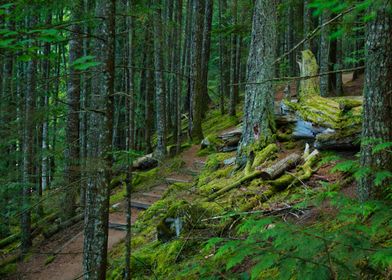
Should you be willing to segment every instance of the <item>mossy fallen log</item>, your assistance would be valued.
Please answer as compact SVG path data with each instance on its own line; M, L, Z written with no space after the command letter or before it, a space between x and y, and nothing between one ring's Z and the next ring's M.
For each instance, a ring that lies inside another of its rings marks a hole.
M261 172L260 177L264 180L271 180L276 178L282 174L285 171L294 167L300 162L301 158L301 156L295 153L293 153L281 160L280 160L271 166L260 170Z
M68 227L73 225L78 222L82 220L84 216L82 212L81 214L78 214L70 219L60 223L61 224L56 224L43 231L43 234L45 238L49 238L58 232Z
M318 149L322 150L331 149L337 150L346 149L358 149L360 146L360 141L361 129L362 128L358 127L353 129L343 130L334 131L330 133L322 133L317 135L314 145Z
M245 175L235 182L223 188L212 194L208 197L209 202L210 201L233 189L238 187L247 182L256 178L260 176L261 172L260 170L251 171L255 168L254 167L258 166L263 163L274 154L276 153L278 149L277 145L273 143L267 146L262 150L256 154L254 159L253 162L252 168L250 168L251 162L252 161L248 161L247 165L245 168Z
M35 223L33 223L31 229L32 233L32 237L34 237L41 233L44 227L44 226L53 221L57 218L59 213L57 212L53 212L55 213L52 213L40 220ZM17 232L17 233L11 235L1 240L0 241L0 249L2 249L11 244L17 241L21 238L21 232Z
M256 178L260 176L261 172L262 171L257 170L255 171L254 171L250 174L246 176L241 177L241 178L232 184L225 187L212 194L208 197L208 201L212 201L214 199L231 190L238 187L247 182Z
M305 158L304 163L304 164L298 167L298 171L292 174L291 173L285 174L280 177L277 179L269 181L267 181L267 183L274 187L276 191L280 191L286 188L294 185L298 183L298 182L302 182L307 180L311 177L313 173L313 169L312 168L319 159L320 157L318 150L315 150Z
M267 146L262 150L258 152L256 152L254 160L252 164L252 168L254 168L258 167L271 157L274 154L278 151L278 146L274 143L272 144L270 144Z

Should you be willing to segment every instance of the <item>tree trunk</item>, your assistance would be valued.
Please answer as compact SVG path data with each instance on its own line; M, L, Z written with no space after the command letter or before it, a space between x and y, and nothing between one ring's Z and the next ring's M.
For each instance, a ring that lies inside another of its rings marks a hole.
M130 137L128 149L135 149L135 103L134 80L134 70L133 68L135 64L134 61L134 32L135 34L134 25L134 21L131 16L127 18L128 40L127 44L128 48L128 72L127 79L128 77L127 85L128 103L129 125L128 129L131 130L127 137ZM132 0L127 0L127 5L132 12Z
M308 34L312 31L313 28L312 23L312 16L311 9L309 6L309 4L310 0L304 0L304 4L303 9L304 7L303 18L303 22L304 38L306 38ZM312 41L310 40L306 40L308 41L304 42L304 50L312 50Z
M375 18L367 23L366 38L366 63L362 134L362 139L367 140L375 140L368 143L362 143L361 152L361 166L365 168L370 168L371 172L360 179L359 189L360 199L365 200L372 198L382 198L389 186L390 180L385 180L377 186L374 181L375 177L373 174L379 171L392 171L392 153L386 150L376 153L372 152L375 144L388 142L392 142L392 67L392 17L389 11L389 6L388 1L383 1L384 4L377 7L378 3L374 3L371 10L375 12Z
M191 72L190 76L191 80L190 103L190 118L191 122L189 127L192 140L199 141L203 139L202 125L203 105L203 96L202 69L202 58L203 38L205 11L205 0L200 0L196 1L193 1L193 9L194 13L193 20L191 51Z
M174 120L173 139L176 146L176 154L180 153L181 139L181 94L182 90L181 67L181 54L182 22L182 16L183 0L176 0L176 13L175 17L176 27L174 33L174 52L173 50L174 56L173 65L173 69L176 74L174 74L173 89Z
M321 29L319 56L320 72L322 73L330 71L329 70L330 47L329 34L330 36L329 28L330 27L326 26ZM324 75L320 77L320 88L321 96L326 97L329 95L329 76L331 75ZM327 21L329 20L329 11L324 11L320 17L321 21L320 24L322 24Z
M34 123L35 105L37 61L34 52L28 63L27 74L27 89L25 97L25 110L24 129L23 152L23 178L22 201L22 207L23 211L21 216L22 246L22 252L26 253L32 244L31 235L31 193L34 187L34 156L33 152L34 136ZM34 28L37 23L37 18L33 16L30 20L30 26Z
M250 50L248 60L248 71L247 82L250 83L246 86L243 131L241 142L239 146L239 155L246 153L246 149L253 143L260 147L264 147L268 142L272 141L272 135L275 129L274 120L274 91L272 82L268 82L256 85L251 83L272 79L275 72L274 69L277 29L276 14L277 2L273 0L257 0L255 6L254 10Z
M68 83L67 99L68 109L67 121L66 138L65 162L64 175L64 181L67 188L66 190L62 208L64 209L64 217L66 220L75 215L76 205L76 196L79 190L80 178L80 161L79 130L80 122L79 118L80 104L81 75L79 70L72 66L82 55L83 43L81 36L82 29L79 24L74 24L71 28L72 36L69 48L69 69L70 73ZM78 0L73 6L72 20L77 21L81 19L83 15L83 0Z
M155 151L156 158L160 160L164 158L166 154L166 114L165 110L166 106L166 93L164 85L163 76L163 53L161 45L163 37L162 30L162 14L160 5L162 0L154 0L154 3L157 7L153 17L154 35L154 54L155 76L155 86L156 108L157 137L157 145Z
M236 62L237 44L237 40L238 36L235 32L231 34L230 49L230 98L229 115L231 116L235 116L236 114L236 100L237 98L234 84L236 79ZM238 15L238 0L234 0L232 6L233 25L237 25L238 18L237 13Z
M84 254L83 263L84 279L96 279L102 280L106 279L107 257L108 227L109 207L110 185L113 159L112 158L113 150L112 145L113 131L114 95L115 63L115 0L107 1L102 0L98 2L96 15L104 19L96 30L105 36L106 41L95 41L97 58L103 62L103 74L95 77L93 81L93 90L92 103L97 107L91 118L91 132L89 152L90 166L90 176L88 180L86 195L84 238Z
M205 7L205 15L203 35L202 44L202 60L201 64L202 68L202 75L203 97L203 118L208 109L208 106L211 101L208 92L208 84L209 62L210 58L211 40L212 16L213 18L213 0L206 0Z

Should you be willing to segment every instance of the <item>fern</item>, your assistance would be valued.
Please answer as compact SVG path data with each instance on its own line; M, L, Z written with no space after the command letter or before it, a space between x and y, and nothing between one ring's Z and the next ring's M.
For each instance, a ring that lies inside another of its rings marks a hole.
M380 186L384 181L384 180L392 178L392 173L391 171L383 170L384 171L380 171L376 172L374 182L376 186Z

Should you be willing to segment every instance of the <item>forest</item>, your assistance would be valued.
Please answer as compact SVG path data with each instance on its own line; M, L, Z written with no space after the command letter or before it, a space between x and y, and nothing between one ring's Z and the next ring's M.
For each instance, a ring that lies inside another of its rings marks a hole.
M285 279L289 280L392 279L392 0L385 0L0 0L0 278L13 280L196 279Z

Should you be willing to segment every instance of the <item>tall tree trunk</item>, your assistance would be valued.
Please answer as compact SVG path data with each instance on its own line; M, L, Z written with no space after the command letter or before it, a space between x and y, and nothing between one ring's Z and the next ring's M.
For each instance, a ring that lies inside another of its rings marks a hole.
M342 38L338 38L336 42L336 57L334 71L341 70L343 69L343 42ZM343 95L343 86L342 73L336 73L335 76L335 84L336 86L335 91L335 95L339 96Z
M176 146L176 153L179 153L181 144L181 109L180 107L182 87L181 70L181 55L182 23L182 16L183 0L176 0L176 27L174 33L174 49L173 53L174 53L173 69L175 73L173 84L174 106L174 130L173 128L174 143Z
M83 42L81 37L82 29L80 24L73 24L71 28L72 36L69 47L69 69L70 73L68 81L67 101L68 107L66 137L65 163L64 174L64 181L66 186L67 186L63 203L64 217L67 220L75 215L76 205L76 196L79 191L80 181L80 162L79 129L80 123L79 116L80 106L81 72L72 65L82 56ZM79 0L74 3L72 17L72 21L79 21L83 15L83 0Z
M204 26L202 44L202 63L201 61L202 69L202 75L203 97L203 118L208 109L208 106L211 101L208 92L208 84L209 62L210 57L211 39L212 18L213 16L213 0L206 0L205 7L205 13Z
M97 107L91 118L91 135L89 155L91 167L90 176L87 187L86 196L84 238L84 257L83 261L84 279L96 279L102 280L106 279L107 257L108 226L109 208L110 184L112 172L112 165L113 161L112 157L113 151L112 147L113 131L114 96L115 62L115 22L116 0L107 1L99 0L97 7L97 16L103 19L100 25L96 30L106 37L106 41L96 41L96 48L97 56L103 63L103 74L93 80L93 104Z
M222 32L220 32L219 35L219 67L220 83L219 87L220 101L220 111L223 116L225 112L224 106L225 96L227 96L227 84L226 84L224 72L226 71L224 63L224 48L225 50L224 40ZM224 0L219 0L219 28L222 29L223 27L223 1L226 1Z
M31 193L34 187L34 156L33 152L34 136L34 123L35 105L37 61L34 52L28 63L27 74L27 89L25 97L25 109L23 151L23 179L22 202L22 207L23 211L21 216L22 246L22 252L26 253L32 244L31 235ZM37 19L34 15L30 20L30 25L33 29L37 23Z
M379 143L392 142L392 55L392 16L389 11L389 1L384 1L380 6L375 2L372 7L371 12L375 12L375 19L367 23L366 34L366 48L365 52L366 58L365 83L364 96L363 116L362 139L367 140L376 140L369 143L362 143L361 150L361 166L365 168L370 168L370 172L360 179L359 190L360 197L363 201L372 198L383 198L383 194L387 190L391 180L385 180L377 186L374 181L375 177L374 174L379 171L392 171L392 153L385 151L374 153L372 151L375 144Z
M135 103L134 80L134 71L133 66L135 65L134 60L134 36L135 32L134 27L134 19L130 16L127 17L128 39L128 82L127 86L128 102L129 125L128 129L132 131L127 135L130 137L129 142L129 149L135 149ZM127 0L127 5L132 12L132 0Z
M311 9L309 6L310 0L304 0L303 10L304 8L303 17L303 22L304 38L311 32L312 28L312 16ZM312 50L312 41L310 40L306 40L308 41L304 42L304 50Z
M231 116L235 116L236 114L236 100L237 98L234 83L235 83L236 71L236 53L237 41L238 35L234 33L231 34L230 51L230 98L229 115ZM234 0L232 6L232 14L233 20L232 24L236 26L238 19L237 13L238 15L238 0Z
M160 160L164 158L166 154L166 114L165 110L166 106L166 93L164 85L163 76L163 56L162 45L161 47L163 36L162 31L161 0L154 0L154 4L156 4L157 8L155 12L153 17L154 35L154 54L155 76L155 85L156 107L157 138L157 145L155 151L156 157Z
M320 73L324 73L329 71L330 47L330 43L329 36L330 30L328 26L326 26L321 29L319 55ZM324 75L320 77L320 88L321 96L325 97L329 95L330 83L329 84L330 79L330 75ZM329 20L329 16L330 12L325 10L320 17L321 20L320 25Z
M251 84L253 83L271 79L275 73L274 67L277 33L277 25L276 14L277 2L274 0L256 0L254 11L252 28L251 43L248 61L247 83L245 94L245 100L242 138L239 147L239 156L246 156L246 150L249 145L256 142L256 147L262 147L272 140L272 135L275 129L274 120L274 93L272 81L261 84Z
M190 103L191 105L190 116L191 124L189 128L192 140L199 141L203 139L202 125L203 105L203 92L202 69L202 57L203 35L204 28L205 8L205 0L193 1L193 9L194 13L192 34L191 55L191 91L190 95L191 99Z
M146 93L145 102L145 147L146 145L145 151L147 154L153 151L151 140L152 142L152 134L154 127L154 104L153 104L155 88L154 85L154 75L152 70L146 70L146 84L145 95ZM147 68L151 69L154 68L153 57L154 59L152 43L148 36L151 34L146 34L145 41L147 56Z

